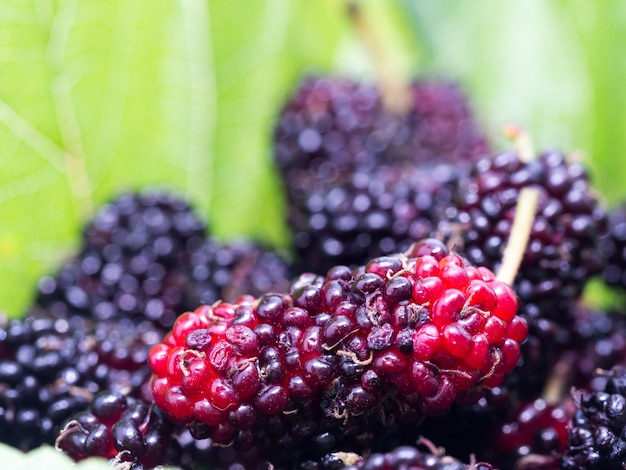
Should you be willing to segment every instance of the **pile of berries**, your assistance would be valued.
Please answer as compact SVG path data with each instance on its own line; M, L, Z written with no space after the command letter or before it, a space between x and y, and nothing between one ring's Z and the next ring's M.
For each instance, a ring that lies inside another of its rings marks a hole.
M272 248L247 239L216 240L206 223L180 195L164 189L122 194L100 209L83 230L80 249L53 274L40 279L34 301L22 320L0 321L0 441L26 451L42 445L54 445L77 461L93 456L107 458L122 468L149 469L164 465L222 470L499 469L535 470L621 468L626 464L626 319L617 312L597 312L584 305L583 290L593 275L617 289L626 289L626 208L606 211L583 166L560 152L493 151L459 86L438 80L419 80L409 84L409 109L400 114L388 111L376 87L345 78L316 77L304 80L280 111L275 128L275 161L285 195L286 217L292 231L291 259ZM509 234L518 232L518 202L529 187L539 197L528 227L528 241L517 247ZM511 277L501 264L517 251L520 265Z

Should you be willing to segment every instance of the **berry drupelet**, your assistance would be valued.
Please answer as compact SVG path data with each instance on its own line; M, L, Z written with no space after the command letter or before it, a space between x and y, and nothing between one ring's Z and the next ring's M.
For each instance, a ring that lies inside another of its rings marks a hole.
M228 444L234 442L242 449L262 439L279 444L292 443L337 430L344 433L374 416L389 421L417 423L426 415L442 413L454 402L471 403L478 399L485 388L497 386L516 364L527 331L526 322L517 315L517 299L513 290L485 268L471 266L436 240L425 240L412 246L410 253L376 258L360 268L334 267L325 277L306 274L295 280L288 294L269 294L256 298L247 295L234 302L204 306L180 316L162 343L151 348L150 363L154 374L152 385L155 402L173 420L187 425L197 438L211 437L217 443Z

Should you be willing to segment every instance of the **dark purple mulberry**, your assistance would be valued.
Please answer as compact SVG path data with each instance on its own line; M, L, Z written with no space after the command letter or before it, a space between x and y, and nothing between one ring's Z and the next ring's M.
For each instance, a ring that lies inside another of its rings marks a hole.
M150 347L162 339L163 333L147 321L136 325L128 319L114 322L100 322L96 325L90 320L75 316L68 319L34 318L7 321L0 325L0 441L26 451L44 444L52 444L63 421L71 414L85 408L95 394L104 389L112 389L122 393L150 398L149 380L151 372L147 362L147 357Z
M275 132L275 158L286 192L289 221L294 233L295 249L302 263L301 269L321 272L338 263L351 265L363 263L375 256L397 252L432 232L434 215L448 204L449 185L458 173L465 173L471 163L486 154L489 146L473 117L467 101L458 87L450 82L431 80L417 80L410 85L412 101L408 112L401 116L387 112L376 88L347 79L313 78L304 80L282 110Z
M601 253L606 260L606 264L602 272L602 276L604 280L608 285L626 289L626 201L610 210L608 217L608 231L601 239L599 243Z
M182 289L189 279L189 255L191 248L206 242L205 224L193 211L187 202L175 194L158 190L143 193L124 193L98 211L94 220L83 230L83 245L79 255L65 264L56 276L46 276L40 281L35 310L40 309L57 318L62 318L78 313L88 317L107 320L123 317L146 318L165 328L170 327L177 315L188 308L182 304Z
M522 313L531 321L539 316L566 324L570 321L569 308L575 304L587 280L601 271L602 263L598 248L598 240L607 228L607 213L590 183L586 170L581 164L568 162L564 155L558 152L546 152L530 163L523 163L516 154L507 152L479 161L474 165L471 176L460 181L456 194L444 220L453 223L451 243L472 262L498 270L511 228L517 200L522 187L531 186L540 189L540 198L528 244L514 286L522 302Z
M324 185L340 183L350 178L350 174L356 170L368 171L383 165L447 163L465 165L486 153L489 145L477 125L464 95L456 84L438 80L417 80L410 85L412 102L406 115L398 116L384 111L379 91L373 85L366 85L347 78L309 78L302 81L282 109L275 131L275 161L291 194L305 195L318 183L323 181Z
M303 270L322 272L337 264L355 265L377 256L401 252L407 249L411 243L429 236L434 230L441 211L449 206L456 178L456 170L447 164L427 167L380 167L370 172L356 171L348 181L339 185L313 190L300 200L292 202L289 209L288 220L293 232L295 248Z
M173 428L163 417L161 411L152 405L111 391L103 391L96 395L88 408L81 412L70 417L56 440L56 446L77 462L90 457L101 457L108 458L118 463L124 463L134 470L152 469L159 466L176 464L180 461L181 450L177 440L173 436Z
M618 367L611 370L605 391L586 392L582 391L574 392L574 398L578 406L571 423L566 450L561 462L561 469L622 469L626 459L626 443L624 439L626 427L626 391L623 385L626 381L626 369Z

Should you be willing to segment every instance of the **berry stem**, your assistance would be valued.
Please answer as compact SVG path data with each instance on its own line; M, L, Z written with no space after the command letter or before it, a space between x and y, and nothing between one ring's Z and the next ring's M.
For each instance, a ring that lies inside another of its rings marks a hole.
M517 151L520 160L525 163L529 163L536 158L536 154L533 142L528 133L519 126L514 124L510 124L504 127L503 132L506 137L513 141Z
M525 187L520 191L510 235L505 249L501 266L496 275L497 279L506 283L512 285L523 258L530 235L537 208L539 197L539 192L537 188ZM533 142L529 135L517 125L509 125L504 128L504 135L513 140L520 160L526 164L537 158Z
M399 115L407 114L411 107L411 95L410 84L405 78L405 74L398 70L397 64L395 64L389 51L383 47L382 41L375 35L375 28L363 12L361 7L354 1L348 1L348 14L354 28L363 43L378 76L378 84L385 109L390 112Z
M559 405L568 392L572 379L573 367L575 363L575 353L570 351L564 354L553 367L550 376L545 385L542 394L542 396L549 405Z
M342 463L346 466L356 465L362 462L363 458L359 455L355 453L351 452L335 452L331 454L339 459L340 459Z
M504 252L502 264L496 275L496 279L512 285L524 255L531 231L539 198L539 192L537 188L524 187L520 192L510 236Z

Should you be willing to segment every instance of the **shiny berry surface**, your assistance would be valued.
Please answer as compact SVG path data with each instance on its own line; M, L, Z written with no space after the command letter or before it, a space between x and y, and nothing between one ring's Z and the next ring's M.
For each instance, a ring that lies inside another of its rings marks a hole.
M149 358L153 374L152 386L155 402L173 420L190 427L191 432L225 444L233 442L241 447L254 438L278 442L297 441L300 426L307 425L311 436L325 430L344 430L361 424L381 411L401 421L417 423L424 415L443 413L455 400L477 399L484 387L497 386L516 365L525 331L522 320L515 316L517 300L512 288L495 279L491 272L474 268L454 253L441 253L441 243L433 240L412 247L421 256L397 255L374 259L348 276L339 268L332 269L326 277L304 275L294 281L289 294L270 294L256 298L245 297L236 302L204 306L178 317L166 341L153 347ZM428 282L418 289L416 285L434 277L441 283ZM489 319L501 327L496 332Z

